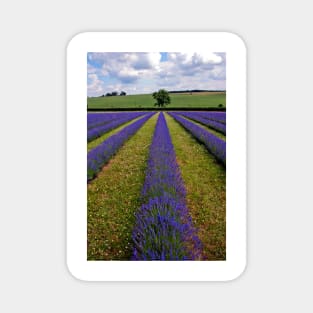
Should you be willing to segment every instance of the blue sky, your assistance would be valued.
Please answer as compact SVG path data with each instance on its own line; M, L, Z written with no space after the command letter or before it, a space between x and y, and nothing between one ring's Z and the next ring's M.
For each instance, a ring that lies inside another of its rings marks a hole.
M87 73L88 97L99 96L114 91L124 91L128 94L137 94L150 93L163 88L170 90L203 89L210 90L226 90L226 57L225 53L202 52L186 53L161 52L119 53L95 53L91 52L87 54Z

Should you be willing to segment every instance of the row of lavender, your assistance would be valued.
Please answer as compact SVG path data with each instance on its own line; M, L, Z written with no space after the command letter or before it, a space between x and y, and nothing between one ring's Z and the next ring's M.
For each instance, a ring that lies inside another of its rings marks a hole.
M200 123L213 129L225 135L226 135L226 123L214 120L214 119L207 118L207 113L197 112L188 112L184 111L186 112L177 112L177 114L181 115L188 118Z
M226 142L203 128L186 119L182 117L177 113L169 112L168 114L174 118L178 122L189 132L200 142L204 144L210 153L214 155L218 161L220 161L226 167Z
M104 113L88 113L87 116L87 128L88 130L93 128L97 126L103 125L109 122L122 116L120 113L112 112L108 112Z
M185 198L186 193L177 162L174 149L166 122L163 113L160 113L156 126L151 146L147 168L145 182L142 191L142 205L136 214L136 220L132 237L134 243L133 260L190 260L199 258L201 249L201 243L192 224L191 218L188 211Z
M128 112L126 113L118 113L118 116L112 116L110 113L107 118L106 116L103 120L104 124L101 124L90 129L88 129L87 136L87 142L89 142L116 128L123 124L124 124L147 113L145 112ZM110 120L111 117L111 122Z
M87 181L89 181L96 177L98 173L102 168L118 150L123 144L126 140L136 133L151 116L155 114L154 112L147 114L146 112L144 117L131 124L127 126L117 133L111 136L89 152L87 156Z
M201 115L202 117L211 120L215 120L213 121L219 122L223 124L226 124L226 112L203 112L202 110ZM200 113L199 111L198 113Z

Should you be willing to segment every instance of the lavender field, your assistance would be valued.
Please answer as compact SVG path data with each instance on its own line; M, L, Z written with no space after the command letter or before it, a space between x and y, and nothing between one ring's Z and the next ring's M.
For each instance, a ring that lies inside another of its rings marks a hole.
M132 261L143 260L226 260L226 113L222 112L184 111L160 112L131 112L87 113L87 193L88 197L87 210L87 260L128 260Z

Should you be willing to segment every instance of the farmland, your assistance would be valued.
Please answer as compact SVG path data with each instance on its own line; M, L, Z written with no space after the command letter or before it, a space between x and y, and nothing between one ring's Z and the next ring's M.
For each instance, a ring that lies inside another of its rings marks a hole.
M88 113L87 164L87 255L87 260L226 260L226 113L218 112L147 112ZM178 95L172 96L173 106L184 97L203 98L223 95ZM104 97L101 99L124 101L133 96ZM200 105L202 100L197 103L193 99L193 105ZM135 101L146 95L138 95Z
M171 102L168 106L169 110L171 108L218 108L221 103L225 109L226 105L226 92L195 92L191 94L189 93L179 93L171 94ZM101 97L93 97L87 98L88 109L101 109L134 108L142 109L147 108L153 108L155 102L150 94L139 94L141 95L136 95Z

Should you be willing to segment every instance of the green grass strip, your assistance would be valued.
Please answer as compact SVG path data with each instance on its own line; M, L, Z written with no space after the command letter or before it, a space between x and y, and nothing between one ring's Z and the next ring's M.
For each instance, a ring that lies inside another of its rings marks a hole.
M127 126L134 122L143 117L144 116L141 116L128 122L124 124L123 124L116 128L106 133L92 141L87 144L87 152L88 152L97 146L112 135L116 133Z
M201 123L194 120L186 117L187 116L181 116L182 118L186 118L185 119L190 121L191 122L192 122L200 127L201 127L206 130L210 132L216 136L220 138L225 141L226 141L226 136L223 134L217 131L216 131L208 126L201 124Z
M154 105L155 101L152 96L152 94L142 94L138 95L117 96L109 97L91 97L87 99L88 108L92 108L96 109L105 108L105 109L112 108L156 108ZM167 107L168 108L178 107L183 108L189 107L218 108L221 103L225 109L226 105L226 92L204 92L202 93L193 93L192 95L188 93L178 94L170 94L171 102Z
M165 114L175 151L177 159L185 185L187 193L187 203L194 225L198 230L198 235L204 246L203 253L204 259L211 260L226 260L226 173L224 168L216 162L215 158L207 152L205 146L200 144L172 118L167 114Z
M158 114L151 117L136 134L128 140L114 157L109 162L95 180L88 184L88 215L87 219L88 225L88 247L87 245L88 260L129 260L131 256L133 247L132 248L131 236L135 220L134 214L141 205L139 197L140 197L142 186L144 182L149 150Z

